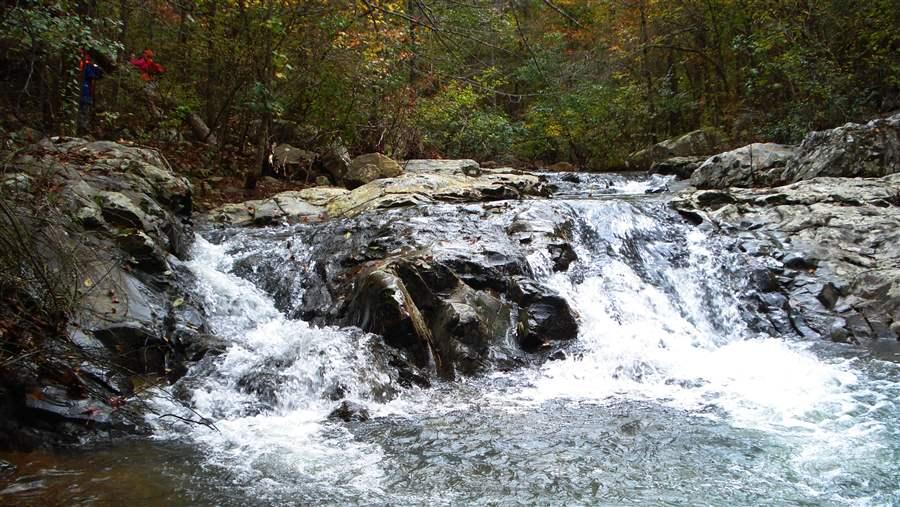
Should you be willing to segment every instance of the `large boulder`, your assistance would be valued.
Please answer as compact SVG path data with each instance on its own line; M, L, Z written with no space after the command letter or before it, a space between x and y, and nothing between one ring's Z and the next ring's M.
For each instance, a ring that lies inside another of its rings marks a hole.
M546 346L553 341L568 340L577 336L578 330L578 324L566 300L552 290L545 287L530 279L522 277L516 277L510 291L510 297L520 306L519 325L517 335L520 345L526 350L534 351Z
M376 180L337 197L328 203L327 208L330 216L352 216L371 210L440 202L476 202L506 199L517 199L531 195L545 195L548 190L541 177L525 174L493 173L474 178L457 175L435 174L404 174L395 178Z
M651 166L649 171L654 174L669 175L673 175L682 179L689 179L694 172L708 158L704 156L690 156L686 157L674 157L655 162Z
M288 315L322 325L351 325L381 336L386 345L405 354L418 367L447 378L498 368L508 368L545 358L556 346L577 337L577 316L566 300L541 281L545 272L534 266L546 262L546 274L567 270L576 257L571 244L574 224L566 211L543 199L517 203L504 202L447 204L439 203L387 209L372 208L368 212L351 214L313 225L283 229L280 236L265 230L245 229L236 233L263 238L273 248L241 257L234 270L273 296L277 307ZM505 212L513 207L521 210L512 215Z
M17 362L12 370L0 365L0 394L3 416L7 421L0 430L0 440L17 438L29 423L46 424L53 435L17 441L21 447L53 445L92 429L137 429L143 425L139 407L120 406L133 390L130 378L136 373L174 379L186 371L185 351L197 336L208 332L202 310L188 295L191 283L181 264L191 241L192 188L187 180L175 173L162 156L154 150L106 141L90 142L74 138L50 138L16 156L9 165L18 177L5 177L2 198L17 219L29 222L37 258L53 268L63 284L43 308L66 304L67 327L44 329L41 338L42 349ZM32 223L29 212L43 197L30 187L37 178L53 188L54 199L43 203L41 220ZM35 299L46 287L24 285L18 288L17 303L38 306ZM81 430L75 432L53 433L57 423L64 425L69 421L88 426L64 426ZM16 326L26 328L31 316L18 312ZM28 340L17 345L28 348Z
M346 189L331 187L314 187L296 191L286 191L265 199L226 204L208 213L206 218L214 222L238 226L247 226L252 225L259 226L270 225L274 223L291 223L319 221L325 218L327 211L325 207L330 201L348 192Z
M522 354L507 340L512 335L525 352L539 351L544 344L574 339L577 334L577 324L568 303L549 289L533 281L520 281L512 297L516 302L502 300L486 289L477 289L466 283L454 269L427 256L416 256L376 263L353 279L354 292L349 301L343 322L383 336L387 343L410 353L420 367L429 368L446 377L483 371L488 365L516 360Z
M348 422L363 422L369 420L370 416L368 409L363 405L348 400L344 400L329 414L328 419L330 420Z
M845 177L880 177L900 171L900 113L886 118L873 120L865 124L849 123L840 127L808 134L799 146L787 146L768 143L757 143L711 157L698 168L691 178L691 183L700 188L753 187L781 185L822 176Z
M377 179L394 177L398 176L403 172L403 168L395 161L388 157L380 153L371 153L358 156L352 160L349 167L343 176L342 180L345 186L352 188L368 183Z
M631 169L638 170L649 170L653 163L674 157L684 157L706 155L712 154L723 141L723 135L718 130L709 128L692 131L677 137L663 141L652 146L629 155L626 161L626 166Z
M277 144L272 153L272 165L275 173L288 179L310 179L313 173L313 164L317 157L315 153L286 144Z
M425 173L419 174L402 174L398 177L378 179L349 191L332 187L319 187L281 193L267 199L248 201L236 204L227 204L208 213L207 218L214 222L242 226L319 221L327 217L350 217L374 210L444 202L458 203L503 200L547 195L549 189L541 177L529 174L514 174L498 171L476 177L470 177L462 175Z
M341 182L349 169L351 162L349 151L343 144L338 141L326 147L320 154L316 163L321 172L330 175L332 181L337 182Z
M692 174L690 178L691 184L699 188L725 188L733 186L764 186L779 182L781 172L796 154L796 149L790 146L771 143L754 143L749 145L711 157L701 164Z
M820 176L861 177L879 177L900 172L900 113L886 118L873 120L865 124L849 123L835 129L813 132L806 136L797 151L797 156L787 165L780 179L785 182L794 182Z

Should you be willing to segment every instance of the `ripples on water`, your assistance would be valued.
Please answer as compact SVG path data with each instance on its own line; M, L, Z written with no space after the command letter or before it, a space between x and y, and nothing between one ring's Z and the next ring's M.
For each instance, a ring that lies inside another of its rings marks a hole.
M390 378L376 367L366 342L379 339L350 329L315 328L281 314L270 297L231 271L237 258L273 246L277 231L268 242L239 232L217 245L198 237L191 264L217 333L231 341L228 352L206 368L192 392L196 410L213 418L220 432L181 425L159 426L157 443L144 443L148 457L175 451L174 465L154 469L175 490L157 504L352 504L851 505L900 505L900 386L897 365L876 360L836 344L805 342L754 333L744 323L739 294L746 289L741 271L747 260L723 247L720 240L686 224L668 210L664 199L621 198L514 202L516 212L532 206L548 207L575 220L579 260L565 273L552 273L541 255L532 256L533 269L568 299L581 318L580 337L565 359L530 368L405 391L386 403L373 401ZM366 403L374 417L366 423L338 424L325 421L334 404L322 396L337 384L347 387L347 397ZM276 360L283 378L268 405L237 387L241 378ZM595 178L581 185L598 194L640 193L667 183L661 179ZM565 197L575 195L561 185Z

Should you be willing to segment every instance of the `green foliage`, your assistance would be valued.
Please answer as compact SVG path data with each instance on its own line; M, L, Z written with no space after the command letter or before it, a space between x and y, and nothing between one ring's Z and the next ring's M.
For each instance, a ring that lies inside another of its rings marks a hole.
M416 124L422 131L427 149L455 157L467 156L488 159L508 153L514 141L517 129L505 115L490 110L481 105L485 97L478 94L472 86L454 83L433 97L422 101L419 105Z
M56 123L70 131L74 130L79 94L79 75L78 62L82 51L89 51L108 57L117 53L122 48L120 43L104 36L103 31L115 29L116 23L107 19L71 15L72 6L65 2L49 3L35 1L25 1L6 11L0 30L6 58L19 67L11 76L16 85L15 98L18 110L29 103L44 110L44 123Z
M168 70L159 80L166 120L148 119L142 84L126 64L102 81L97 109L103 126L113 131L153 132L155 126L178 127L188 109L204 119L222 142L240 152L267 146L264 129L250 128L264 119L282 119L314 128L319 143L342 139L353 152L382 151L398 157L429 155L493 158L507 156L550 162L566 160L599 169L617 167L629 153L663 139L706 126L729 132L737 142L756 140L795 142L806 132L896 109L900 104L900 13L895 0L800 2L712 0L597 2L523 0L509 3L492 0L401 2L397 0L280 2L273 0L232 3L210 0L140 3L128 0L86 2L26 0L4 8L1 41L9 77L1 86L4 105L19 117L39 117L46 129L71 133L77 107L78 83L77 57L81 49L94 49L119 62L149 46Z
M593 169L604 169L614 167L621 163L628 154L640 145L641 139L635 137L648 114L642 103L637 87L626 82L613 84L586 84L561 97L548 97L534 104L526 113L525 126L516 147L518 154L526 159L555 160L575 160Z

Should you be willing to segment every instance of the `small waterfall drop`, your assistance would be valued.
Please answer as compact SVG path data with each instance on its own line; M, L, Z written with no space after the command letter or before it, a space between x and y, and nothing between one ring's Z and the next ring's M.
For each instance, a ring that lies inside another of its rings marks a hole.
M530 367L412 389L401 388L375 350L381 339L354 329L312 326L279 310L272 296L237 273L236 263L250 255L280 255L284 241L292 242L293 263L315 269L298 235L233 233L217 245L198 237L190 264L215 332L230 344L224 355L203 360L185 382L196 411L213 419L220 431L174 424L160 432L178 438L185 435L205 449L211 467L228 472L229 486L243 492L232 503L315 503L410 504L559 503L619 504L623 502L681 504L703 499L712 504L746 505L808 503L828 505L886 505L900 500L896 477L900 460L899 385L897 365L842 354L839 348L756 331L748 322L746 260L719 239L684 223L661 199L643 199L642 192L659 181L592 182L592 188L611 189L612 198L518 202L484 220L507 223L512 213L555 212L573 222L577 259L566 272L554 272L546 255L530 254L531 271L569 301L580 318L579 340L566 349L565 358ZM338 398L364 402L374 417L369 422L347 425L326 420ZM303 297L297 284L288 285L291 301ZM429 218L422 215L409 221L427 227ZM461 248L451 237L439 248Z

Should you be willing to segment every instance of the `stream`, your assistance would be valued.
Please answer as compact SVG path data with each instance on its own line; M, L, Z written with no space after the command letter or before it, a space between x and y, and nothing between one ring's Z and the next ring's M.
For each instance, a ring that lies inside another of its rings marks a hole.
M199 230L188 264L215 333L229 344L225 354L199 362L183 384L197 413L209 418L216 428L153 418L155 436L109 447L101 443L68 453L3 456L19 466L19 477L0 491L1 505L295 505L299 504L372 505L765 505L880 506L900 503L900 366L847 345L774 334L760 327L745 297L754 291L748 276L751 260L734 248L730 239L691 225L668 207L670 180L647 176L583 175L577 184L553 175L557 190L553 198L484 204L439 204L379 211L385 224L402 224L413 238L427 238L427 230L440 228L443 240L429 245L434 251L482 247L466 226L453 227L453 218L481 214L483 236L507 227L513 215L558 216L572 223L577 259L564 271L553 271L549 257L535 253L527 258L534 277L562 294L579 318L578 338L548 361L435 383L429 388L395 386L379 352L379 337L354 328L316 327L284 310L310 289L293 277L303 277L304 270L247 271L246 261L260 255L290 255L293 264L313 270L317 224L279 225L259 229ZM368 421L341 422L327 419L337 404L335 395L365 405L371 417ZM162 394L152 401L160 412L190 414Z

